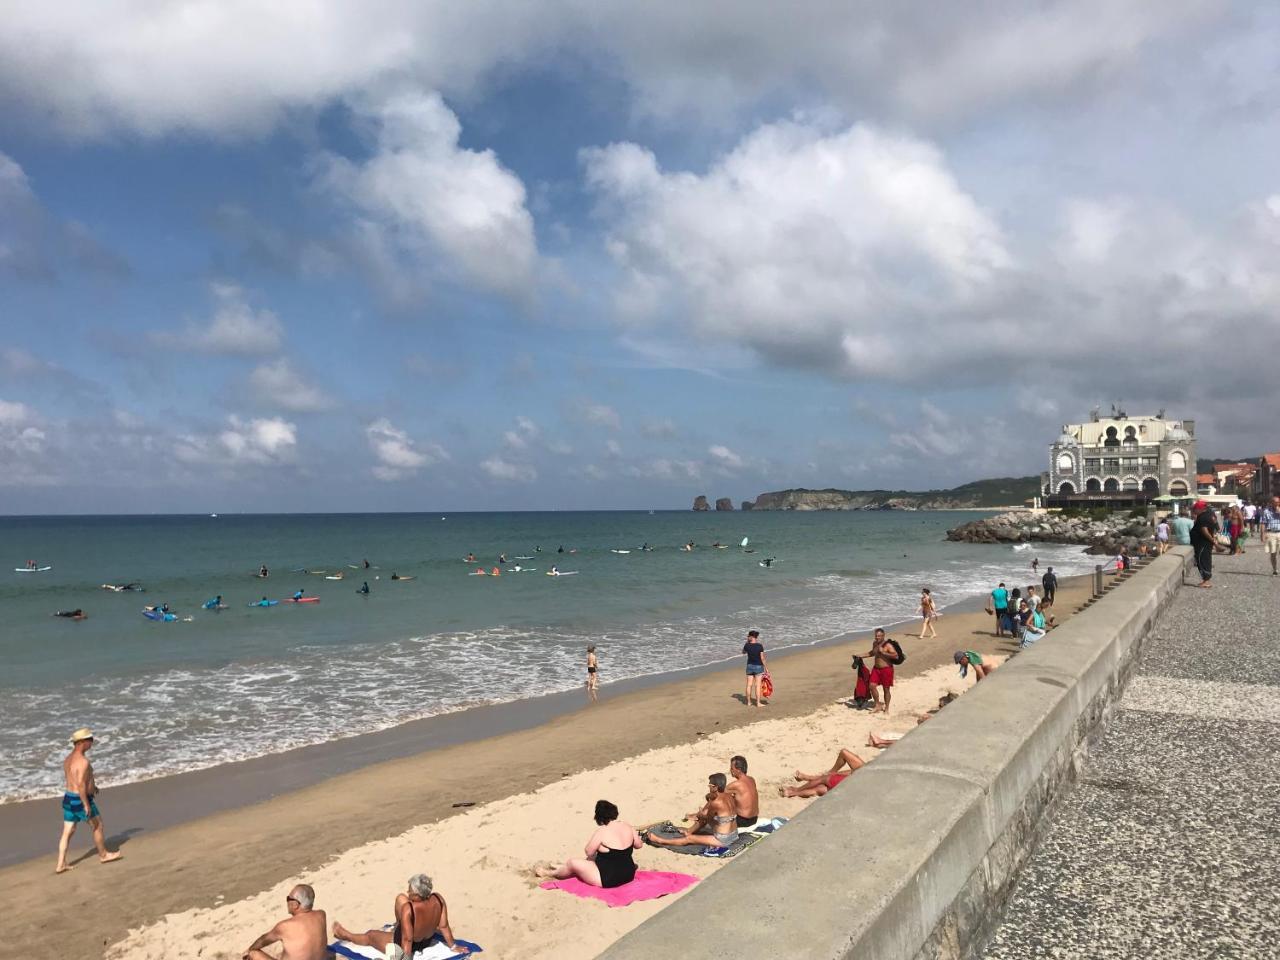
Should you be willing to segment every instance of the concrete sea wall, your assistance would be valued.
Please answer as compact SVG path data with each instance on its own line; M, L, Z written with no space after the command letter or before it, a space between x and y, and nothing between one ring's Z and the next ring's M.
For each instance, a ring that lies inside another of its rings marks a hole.
M1019 866L1033 845L1041 816L1071 779L1087 739L1118 696L1135 655L1152 622L1181 583L1188 547L1157 559L1013 660L811 807L775 836L751 849L601 954L609 960L648 960L654 956L709 957L729 952L740 958L792 957L807 960L961 960L977 949L1010 894Z

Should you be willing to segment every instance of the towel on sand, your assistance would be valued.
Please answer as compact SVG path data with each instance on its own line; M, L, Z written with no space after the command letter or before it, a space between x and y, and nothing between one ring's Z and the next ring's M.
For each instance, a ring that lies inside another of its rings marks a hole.
M664 846L660 848L673 853L718 858L732 858L779 828L787 822L786 818L775 818L771 820L762 819L750 828L740 828L738 838L727 847L721 848L700 845ZM669 839L675 839L683 836L683 830L669 821L663 821L644 828L643 833Z
M372 947L355 945L344 941L336 941L327 948L335 955L353 960L385 960L385 954ZM445 960L464 955L456 953L447 946L437 934L428 946L414 953L412 957L405 960ZM483 953L480 945L455 937L457 943L466 945L473 954Z
M632 881L619 887L605 889L589 885L576 878L548 881L540 885L542 889L559 889L579 897L599 900L611 907L625 906L638 901L654 899L681 891L697 882L698 877L672 872L639 870Z

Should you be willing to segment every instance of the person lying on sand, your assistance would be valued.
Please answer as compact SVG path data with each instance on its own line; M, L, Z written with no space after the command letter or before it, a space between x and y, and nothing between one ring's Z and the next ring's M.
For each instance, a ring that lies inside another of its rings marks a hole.
M658 846L677 846L700 845L716 848L728 847L738 839L737 822L734 799L726 792L727 778L722 772L709 775L708 781L711 789L706 810L710 817L709 824L713 832L709 834L699 834L687 829L682 837L668 839L650 834L647 839L651 843Z
M870 732L868 736L867 745L878 749L884 749L900 740L906 734L902 732L888 732L880 734ZM937 708L917 715L917 725L922 724L959 695L949 691L939 699Z
M806 774L797 770L794 776L801 783L794 787L779 787L779 794L784 797L798 797L802 798L821 797L853 773L865 765L864 761L849 749L843 748L839 752L831 769L823 774ZM849 774L844 774L839 771L848 766Z
M732 780L728 785L725 792L733 801L737 827L746 828L754 826L759 819L759 801L757 785L755 779L747 774L748 765L745 757L738 755L730 759L730 773Z
M286 898L286 906L289 916L260 936L246 949L242 956L243 960L277 960L264 950L266 946L279 942L283 947L279 960L327 960L329 955L326 933L327 924L325 912L312 909L315 898L314 888L305 884L299 884L290 891Z
M406 892L396 895L393 910L395 925L391 932L371 929L362 934L352 933L335 920L333 927L333 937L361 946L370 946L386 954L389 944L398 944L407 959L428 946L438 932L445 944L456 953L469 953L471 948L456 942L449 924L447 905L441 895L433 890L433 882L429 876L419 873L409 879Z
M593 814L597 827L584 848L585 858L570 858L560 865L546 864L535 867L535 875L545 878L562 880L574 877L591 886L608 889L621 886L634 880L636 869L632 851L642 845L641 837L632 825L620 819L618 808L608 800L598 800Z

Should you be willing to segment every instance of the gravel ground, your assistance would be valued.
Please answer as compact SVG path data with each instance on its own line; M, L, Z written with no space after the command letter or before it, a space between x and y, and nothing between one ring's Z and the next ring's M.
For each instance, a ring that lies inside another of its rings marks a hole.
M1033 958L1267 960L1280 956L1280 634L1280 578L1272 577L1263 551L1256 546L1242 557L1215 556L1214 588L1183 587L1154 626L1124 696L1088 758L1081 781L1060 804L1042 842L1024 869L1010 904L981 957L985 960L1027 960Z

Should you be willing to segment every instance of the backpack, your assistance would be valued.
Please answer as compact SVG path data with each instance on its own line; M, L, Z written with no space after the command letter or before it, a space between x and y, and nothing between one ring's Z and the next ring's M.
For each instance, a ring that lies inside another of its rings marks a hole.
M893 649L896 655L894 663L895 666L900 666L905 660L905 655L900 645L897 641L890 639L885 640Z

